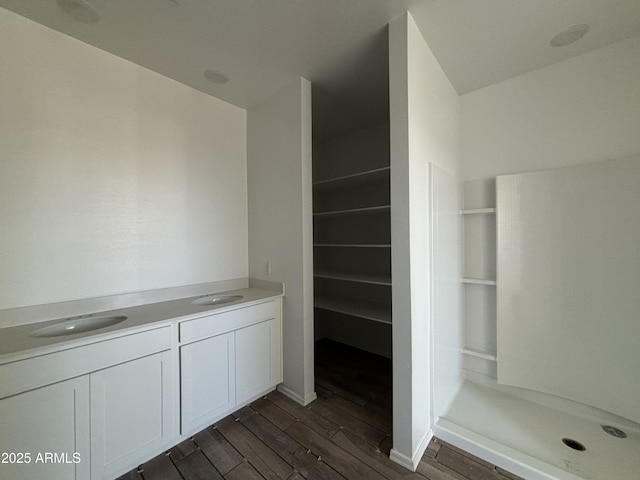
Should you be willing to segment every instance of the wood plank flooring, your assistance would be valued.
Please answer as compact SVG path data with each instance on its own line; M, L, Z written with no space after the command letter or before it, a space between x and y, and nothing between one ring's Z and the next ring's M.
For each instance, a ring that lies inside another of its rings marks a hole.
M416 472L411 472L390 461L388 457L392 444L391 362L387 359L329 341L321 341L316 344L316 391L319 399L304 408L278 392L273 392L232 414L161 455L122 476L119 480L329 480L519 480L519 478L465 452L436 439L431 442Z

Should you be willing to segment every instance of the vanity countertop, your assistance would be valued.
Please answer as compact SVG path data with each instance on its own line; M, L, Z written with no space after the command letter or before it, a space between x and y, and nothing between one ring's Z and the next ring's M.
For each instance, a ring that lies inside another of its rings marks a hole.
M4 328L0 329L0 364L11 362L64 349L71 348L166 325L175 321L183 321L250 305L273 298L282 297L281 293L273 291L254 288L245 288L211 293L217 295L242 295L242 299L230 303L215 305L198 305L191 303L196 299L206 295L200 295L160 302L106 311L86 313L98 316L116 316L123 315L128 318L121 323L86 332L54 337L31 337L31 333L38 329L61 322L64 318Z

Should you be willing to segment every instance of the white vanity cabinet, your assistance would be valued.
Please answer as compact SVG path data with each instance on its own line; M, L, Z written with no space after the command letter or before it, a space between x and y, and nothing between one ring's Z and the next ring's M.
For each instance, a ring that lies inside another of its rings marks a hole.
M234 332L218 335L183 346L180 350L181 374L181 434L196 430L203 425L207 425L216 418L233 409L236 401L235 392L235 351Z
M281 328L279 320L274 318L235 331L235 354L236 400L239 405L250 401L282 381L281 342Z
M238 308L180 323L181 425L181 434L186 435L197 431L275 387L282 379L282 354L281 299L276 299L250 306Z
M172 387L171 382L171 353L165 351L110 367L91 374L91 455L92 479L110 479L138 465L142 459L150 458L164 449L172 431L171 424L171 410L165 407L171 404Z
M51 480L89 480L89 425L88 377L83 376L1 399L0 406L0 478L16 480L46 479Z
M174 336L172 325L83 345L0 365L0 451L17 455L7 458L7 463L0 463L0 478L16 480L49 479L72 480L111 480L162 451L176 436L173 420L175 385L171 351ZM21 454L24 463L27 452L30 458L29 463L17 464Z
M102 335L79 337L74 341L65 340L0 356L0 480L113 480L272 389L282 381L282 302L281 297L248 290L240 292L248 298L246 302L206 311L188 311L182 316L153 321L150 313L144 326L106 332ZM183 308L167 305L162 306L179 315ZM21 328L27 333L38 327L28 325Z

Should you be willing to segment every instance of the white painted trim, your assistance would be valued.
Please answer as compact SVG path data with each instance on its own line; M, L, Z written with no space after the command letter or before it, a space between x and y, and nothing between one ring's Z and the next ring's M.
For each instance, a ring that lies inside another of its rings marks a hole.
M415 471L412 460L408 457L400 453L396 449L391 449L389 458L392 461L400 465L409 470Z
M447 420L440 418L434 428L434 433L438 438L512 473L528 480L584 480L579 477L495 441L478 434Z
M414 472L415 472L431 440L434 436L434 432L430 429L424 436L413 454L412 459L394 449L391 449L389 458L394 462Z
M421 460L430 442L434 436L434 432L431 427L425 434L418 446L413 456L414 472Z
M280 383L277 388L278 391L287 397L299 404L305 406L317 399L317 395L315 391L308 394L304 397L293 391L287 387Z

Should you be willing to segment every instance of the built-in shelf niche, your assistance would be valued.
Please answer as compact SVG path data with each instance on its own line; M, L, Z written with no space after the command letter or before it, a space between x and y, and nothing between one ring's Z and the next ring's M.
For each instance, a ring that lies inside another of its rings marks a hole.
M389 123L383 123L376 126L355 131L346 135L318 143L314 152L313 173L314 191L321 184L328 180L332 181L351 176L358 176L364 172L369 172L379 169L388 169L390 165L389 156Z
M387 286L391 286L391 278L388 276L371 274L353 273L344 273L332 271L328 271L316 270L314 274L315 277L333 280L350 281L348 282Z
M319 278L330 278L355 282L370 283L391 286L391 249L387 247L357 247L318 247L314 249L314 275Z
M351 211L355 212L362 210L380 208L390 208L390 193L389 189L390 173L390 167L384 167L314 183L314 215L322 215L332 212Z
M391 324L391 310L389 304L373 302L368 299L355 299L351 298L346 295L341 297L323 296L319 293L316 298L316 308L322 309L386 324Z
M314 216L314 243L321 244L391 244L390 219L390 209L380 210L368 210L360 212L351 212L347 214Z
M495 179L464 182L463 187L464 196L462 213L464 249L463 247L464 271L462 281L464 288L464 331L463 366L467 370L496 377L496 318L496 218Z
M464 255L464 278L469 279L475 279L480 281L495 282L496 276L496 222L495 213L491 214L484 214L463 215Z
M366 244L348 243L350 244L344 243L314 243L313 247L334 248L391 248L391 243L385 244Z
M391 227L389 145L389 124L379 126L354 133L321 145L314 156L313 206L314 214L314 302L317 334L390 357L391 349Z

